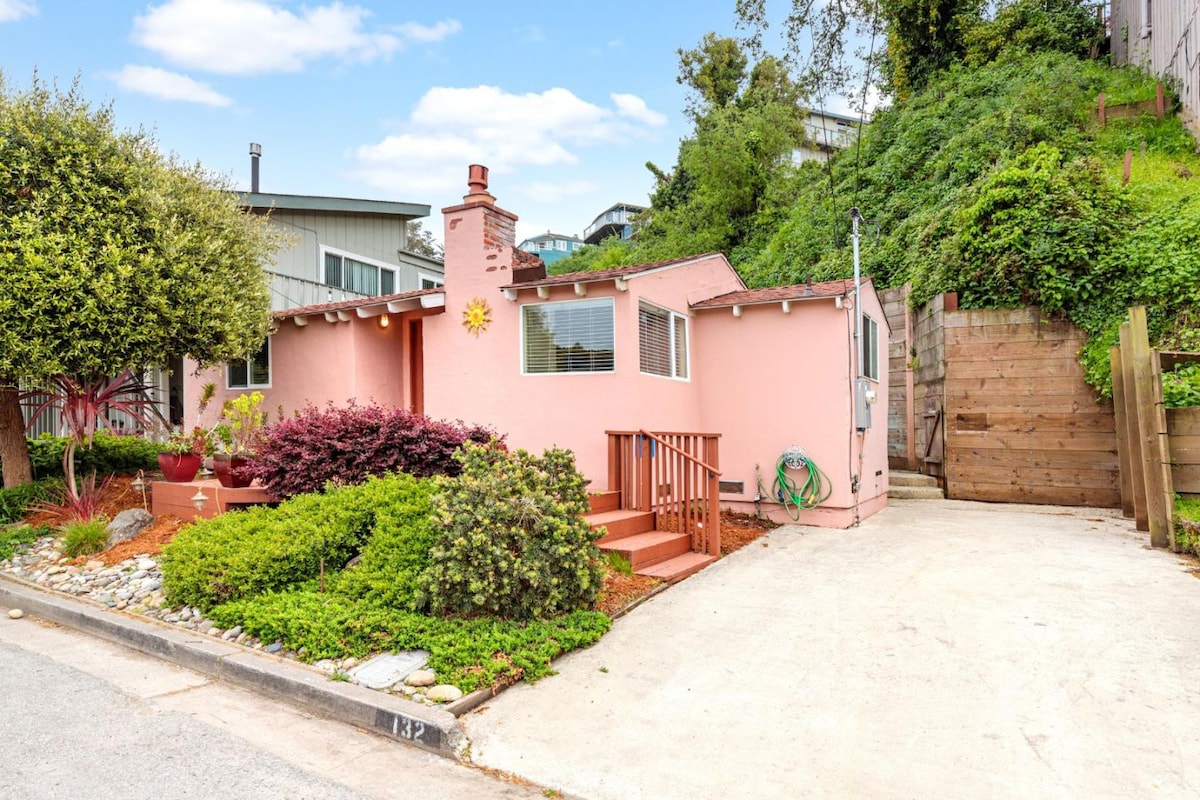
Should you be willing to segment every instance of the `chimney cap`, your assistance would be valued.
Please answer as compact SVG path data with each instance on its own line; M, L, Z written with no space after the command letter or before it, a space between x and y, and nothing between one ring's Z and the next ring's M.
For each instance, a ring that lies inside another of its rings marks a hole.
M487 167L479 164L471 164L469 168L468 186L469 192L463 199L464 203L471 203L482 202L488 205L494 205L495 197L488 192L488 175L489 171Z
M256 157L261 156L262 150L261 144L252 141L249 145L249 154Z

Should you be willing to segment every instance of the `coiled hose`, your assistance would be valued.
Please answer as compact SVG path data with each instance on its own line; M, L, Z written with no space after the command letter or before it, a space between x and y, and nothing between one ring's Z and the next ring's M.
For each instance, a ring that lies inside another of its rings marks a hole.
M801 511L811 509L828 499L832 491L832 486L827 476L802 448L793 446L787 449L779 458L776 465L776 475L771 494L781 502L791 519L799 521ZM788 469L804 472L804 479L799 485L788 473ZM757 464L756 472L760 493L764 493L761 476L757 474Z

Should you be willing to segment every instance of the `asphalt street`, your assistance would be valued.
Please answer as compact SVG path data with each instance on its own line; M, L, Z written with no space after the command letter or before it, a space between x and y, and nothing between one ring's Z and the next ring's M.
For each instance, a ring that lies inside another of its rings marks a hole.
M173 800L177 798L287 798L291 800L354 800L360 798L541 798L543 789L508 781L344 724L316 718L282 704L130 650L28 617L14 621L0 608L0 798L19 800L86 798L93 800Z

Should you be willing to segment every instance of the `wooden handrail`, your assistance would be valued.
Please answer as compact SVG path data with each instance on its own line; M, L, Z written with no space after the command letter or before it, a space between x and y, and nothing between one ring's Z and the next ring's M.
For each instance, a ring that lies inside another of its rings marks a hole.
M713 475L718 476L722 474L718 469L696 458L692 455L669 443L654 434L643 429L636 432L637 433L659 443L666 448L676 453L695 464L703 468Z

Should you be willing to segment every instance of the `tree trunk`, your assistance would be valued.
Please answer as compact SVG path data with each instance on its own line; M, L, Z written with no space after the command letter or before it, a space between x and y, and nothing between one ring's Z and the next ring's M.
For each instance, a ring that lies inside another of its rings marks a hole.
M16 388L0 386L0 465L2 465L3 483L5 489L32 481L32 471L23 418Z

